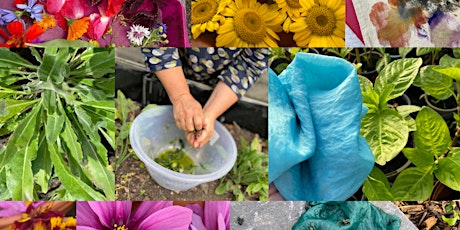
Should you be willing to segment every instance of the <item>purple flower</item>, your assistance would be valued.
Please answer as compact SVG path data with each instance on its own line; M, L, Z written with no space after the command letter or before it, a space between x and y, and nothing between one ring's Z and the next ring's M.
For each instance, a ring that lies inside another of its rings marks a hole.
M162 35L167 33L167 28L169 28L165 25L167 24L159 23L157 24L156 24L154 28L157 29L158 29L158 35Z
M30 15L31 18L36 20L37 21L41 21L43 16L43 14L42 14L44 6L41 4L37 4L37 0L29 0L27 5L23 4L16 4L16 6L18 9L22 9L27 12L31 14Z
M17 19L17 18L14 12L9 10L4 9L0 9L0 26L2 26L11 22Z
M192 230L230 230L229 218L230 220L230 201L206 201L203 207L198 204L190 204L185 206L193 210L192 223L189 229Z
M131 201L121 201L105 202L93 201L91 202L77 202L77 230L101 230L124 229L134 229L141 230L158 229L179 230L188 229L192 219L192 210L179 206L172 206L172 202L164 201L149 201L141 202L136 209Z
M0 218L3 217L8 217L23 213L25 213L27 209L27 204L23 201L4 201L0 202ZM36 201L38 202L34 202L31 204L35 207L37 207L43 203L45 203L42 201Z

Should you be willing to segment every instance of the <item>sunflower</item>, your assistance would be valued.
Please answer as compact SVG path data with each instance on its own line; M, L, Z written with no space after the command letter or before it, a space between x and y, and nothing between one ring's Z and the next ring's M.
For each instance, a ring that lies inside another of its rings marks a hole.
M293 37L298 46L323 47L342 47L346 44L344 40L345 34L345 0L299 0L300 4L307 10L302 13L300 18L296 19L290 24L289 29L290 31L295 33Z
M282 13L287 13L289 17L294 18L300 17L300 13L301 13L306 10L300 5L299 0L275 0Z
M219 26L225 19L220 13L225 9L225 7L229 2L229 0L197 0L192 2L192 24L191 31L194 39L199 38L200 34L206 31L206 30L212 32L218 30Z
M226 18L225 22L217 31L216 46L237 47L277 47L277 42L275 41L280 39L276 32L280 32L282 29L281 25L285 18L285 15L278 13L278 7L274 4L270 5L258 3L256 0L235 0L228 5L223 13Z

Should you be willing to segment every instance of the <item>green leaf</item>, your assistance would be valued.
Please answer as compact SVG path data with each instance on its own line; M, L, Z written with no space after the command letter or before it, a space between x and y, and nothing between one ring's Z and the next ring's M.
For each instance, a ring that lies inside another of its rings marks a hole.
M37 67L28 61L17 54L5 48L0 48L0 68L7 68L16 69L20 67L25 67L33 69L37 69Z
M453 210L453 213L454 217L452 218L448 218L443 215L442 216L442 220L446 222L449 226L453 227L455 225L459 218L459 215L457 211L455 210Z
M382 110L378 113L368 113L362 120L361 133L367 141L375 157L376 163L384 165L393 158L403 149L407 142L408 138L408 128L405 121L399 113L393 110L387 108Z
M50 179L52 171L52 164L50 156L50 153L48 149L48 144L46 140L45 135L42 133L39 139L37 155L36 159L32 163L32 169L36 183L41 187L40 191L44 193L48 193L48 187L49 187L48 183Z
M455 155L443 158L438 161L438 168L435 172L436 177L444 184L451 188L452 189L458 191L460 191L460 154Z
M420 149L410 148L403 148L403 153L409 161L411 161L415 166L420 167L424 167L431 166L435 163L434 161L434 157L432 153L424 151Z
M51 47L74 47L72 48L81 47L95 47L95 45L90 43L86 41L80 40L75 40L57 39L53 39L53 40L47 42L41 43L31 44L27 44L32 47L42 48Z
M460 68L458 67L449 67L445 68L437 67L432 69L437 72L445 75L457 81L460 81Z
M64 78L68 77L70 69L67 63L69 57L68 53L68 49L59 49L58 53L56 54L45 52L43 59L43 61L39 67L38 72L37 71L38 76L41 81L51 81L55 83L55 84L59 84L63 82Z
M6 175L5 170L0 170L0 200L7 200L11 199L11 195L8 189L6 182ZM0 147L0 156L1 154L1 149Z
M452 78L449 77L434 70L435 66L425 66L421 68L420 73L421 78L422 88L426 93L440 100L444 100L452 96L453 92L452 82L453 84Z
M80 111L80 107L75 107L75 110L79 116L78 117L78 121L74 114L70 114L70 119L72 123L78 137L81 143L83 152L86 155L88 163L88 170L92 179L96 186L102 189L109 200L115 199L115 195L114 186L115 188L114 174L108 168L107 150L104 147L100 142L100 137L98 136L97 129L95 134L92 132L95 132L91 130L91 122L88 116L84 112ZM95 136L96 134L98 139L97 140ZM86 131L91 133L84 132Z
M40 105L34 108L20 124L9 141L5 151L6 155L11 154L12 156L6 165L7 183L9 189L13 200L34 200L34 182L33 178L32 165L31 161L36 158L38 147L38 135L40 122L38 120L38 115L42 109Z
M37 61L37 62L42 63L43 59L41 55L37 50L38 49L36 49L32 47L33 48L28 49L31 51L32 56L34 56Z
M397 110L402 117L406 117L410 115L412 113L417 112L421 110L421 107L413 105L401 105L396 107Z
M452 48L453 53L455 58L456 58L460 59L460 48Z
M398 51L399 55L403 58L405 58L407 54L411 51L412 51L413 48L406 48L402 47L398 49Z
M378 93L381 94L385 86L389 85L393 85L394 89L390 95L389 94L388 100L396 98L402 95L412 83L417 75L419 69L422 64L422 58L407 58L393 61L382 70L377 78L374 86L374 90Z
M416 48L416 55L419 56L420 56L434 52L439 51L439 49L438 48L424 47L420 47Z
M439 157L445 152L449 146L451 142L450 134L447 125L443 119L439 114L429 107L423 107L416 117L416 123L417 129L414 133L414 140L416 148L418 148L424 151L432 154Z
M439 64L442 67L456 67L460 68L460 59L456 58L453 58L446 54L440 59Z
M359 75L358 74L358 78L360 83L360 87L363 93L364 92L371 92L369 91L373 90L373 85L371 81L367 78L363 76Z
M233 185L232 181L230 180L228 180L224 183L222 183L216 188L215 193L217 195L221 195L229 191Z
M9 97L12 96L14 97L16 95L26 95L29 94L21 91L17 91L9 88L5 88L1 86L0 87L0 99L3 98Z
M113 67L115 64L114 53L113 49L106 51L98 52L93 49L86 49L81 55L80 59L84 61L82 66L79 67L75 70L71 71L71 75L80 76L92 76L95 78L99 78L105 75L110 73L114 73L114 69Z
M107 100L103 101L99 101L85 102L80 105L87 106L97 109L101 109L113 112L115 112L115 104L114 100Z
M416 129L416 124L415 119L411 118L413 117L408 116L406 117L404 117L405 122L408 128L408 130L409 132L414 131L416 131L417 127Z
M58 176L62 184L69 193L77 200L105 200L107 199L88 185L83 182L72 174L65 163L64 159L62 157L58 152L55 146L51 145L49 148L51 159L55 168L56 173Z
M58 96L57 98L56 93L54 90L49 90L45 89L42 94L44 105L44 107L48 114L52 114L55 113L56 107L56 100L58 100Z
M393 194L395 200L415 201L426 200L430 197L433 187L434 179L432 169L431 167L421 168L417 167L413 167L405 170L398 175L391 189L391 193Z
M31 106L37 103L40 99L30 100L20 100L4 99L0 99L0 123L6 121L17 114L22 112Z
M390 192L390 185L387 178L386 177L382 171L376 167L374 167L372 171L366 179L363 184L363 192L369 200L394 200L392 195Z
M36 133L38 133L37 122L37 118L39 113L41 109L41 104L34 107L19 124L15 131L12 135L9 140L6 148L4 152L0 156L0 171L9 163L12 157L18 154L18 152L26 150L36 137ZM26 154L25 152L21 154Z
M45 123L46 138L49 143L55 143L63 127L64 122L65 118L64 118L63 114L58 114L56 111L55 113L47 115L47 119Z

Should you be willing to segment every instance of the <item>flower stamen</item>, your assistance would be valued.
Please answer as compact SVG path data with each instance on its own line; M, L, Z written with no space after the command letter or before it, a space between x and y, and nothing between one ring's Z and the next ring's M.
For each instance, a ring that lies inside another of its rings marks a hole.
M121 225L115 224L113 226L113 230L128 230L128 229L125 225Z
M192 24L198 24L205 23L212 20L213 16L217 13L218 7L218 3L214 0L202 0L204 1L197 2L194 6L192 12Z
M313 6L307 13L306 19L306 23L308 27L312 32L312 33L323 36L332 35L336 26L336 19L333 11L330 9L324 6Z
M266 33L265 23L260 16L255 10L247 8L249 9L244 9L240 10L234 18L234 27L235 31L240 38L246 42L252 44L257 44L263 41Z

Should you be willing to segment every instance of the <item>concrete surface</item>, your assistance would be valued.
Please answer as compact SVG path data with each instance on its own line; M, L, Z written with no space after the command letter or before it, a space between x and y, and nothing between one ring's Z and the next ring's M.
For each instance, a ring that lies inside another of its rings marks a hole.
M116 48L116 63L126 68L131 68L142 71L150 71L144 64L144 55L140 52L140 48L134 48L130 47L128 48ZM252 87L246 94L242 99L248 101L265 105L268 105L268 72L265 72Z
M280 230L291 229L294 224L296 223L299 218L305 211L306 202L282 201L271 201L269 202L231 202L231 212L230 229L241 230ZM401 220L401 230L415 230L417 229L409 219L400 211L398 207L391 202L383 201L370 202L387 213L397 215ZM239 218L240 223L237 222Z

